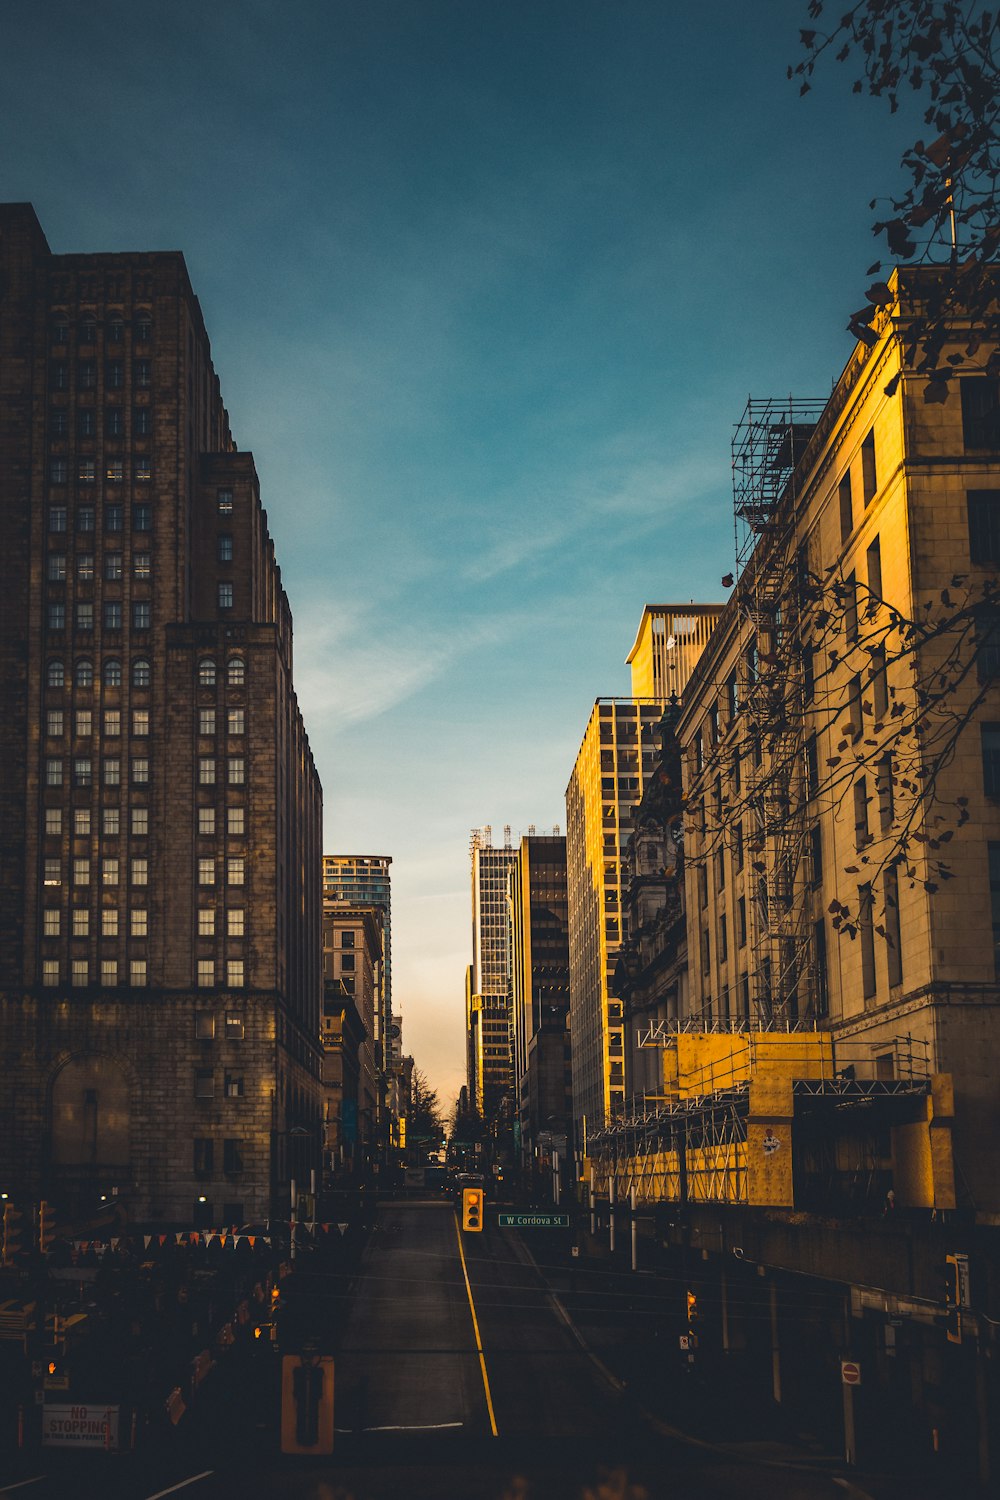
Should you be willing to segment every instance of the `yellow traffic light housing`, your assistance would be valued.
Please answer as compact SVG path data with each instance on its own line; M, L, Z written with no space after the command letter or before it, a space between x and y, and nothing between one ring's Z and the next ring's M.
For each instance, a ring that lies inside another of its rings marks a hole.
M686 1304L687 1318L689 1325L695 1321L699 1316L698 1311L697 1296L695 1292L689 1289L686 1293Z
M462 1210L462 1227L464 1231L479 1232L483 1231L484 1204L485 1194L482 1188L468 1187L463 1189Z

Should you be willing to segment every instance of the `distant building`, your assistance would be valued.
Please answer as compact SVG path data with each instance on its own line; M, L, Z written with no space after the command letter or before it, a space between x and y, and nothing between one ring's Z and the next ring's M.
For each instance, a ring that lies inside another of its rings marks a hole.
M571 1084L569 1018L569 962L567 925L566 842L564 836L532 834L522 837L508 877L512 944L512 1015L514 1070L522 1147L532 1150L543 1136L565 1137L571 1126Z
M504 848L493 848L491 827L473 830L470 843L473 957L468 1008L473 1073L468 1082L478 1109L488 1118L506 1096L513 1104L513 1072L511 1008L511 954L507 880L517 852L510 845L510 832L507 828Z
M382 912L383 952L380 964L380 990L376 1005L375 1051L380 1069L387 1070L391 1060L392 1022L391 943L391 857L368 855L323 855L323 890L324 902L334 901L363 906L379 907Z
M341 1116L338 1143L356 1145L351 1164L359 1168L372 1159L376 1152L384 1095L383 1076L375 1055L376 1004L381 991L380 973L383 949L382 908L323 899L324 1011L322 1029L325 1051L341 1052L357 1045L356 1067L357 1073L356 1111L349 1108ZM337 1100L326 1090L327 1119ZM355 1068L355 1058L345 1058L349 1071Z
M80 1215L115 1194L134 1219L208 1224L266 1217L318 1160L321 1114L319 1033L321 793L292 680L292 623L251 457L233 443L200 309L180 253L53 255L29 204L0 207L0 411L0 538L6 573L0 604L0 763L0 1027L6 1053L0 1084L0 1127L7 1188L15 1202L44 1197L66 1214Z

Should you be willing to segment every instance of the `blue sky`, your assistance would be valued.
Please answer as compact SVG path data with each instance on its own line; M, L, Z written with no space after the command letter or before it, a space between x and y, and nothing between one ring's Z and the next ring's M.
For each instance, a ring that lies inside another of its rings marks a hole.
M831 64L806 99L784 77L807 19L805 0L694 6L667 0L98 0L89 6L45 0L5 6L2 199L33 201L54 251L182 249L201 300L237 443L253 451L296 623L296 685L324 785L327 850L394 856L394 987L407 1047L449 1103L464 1079L463 988L470 947L469 828L565 824L564 789L595 696L628 693L625 659L645 602L718 598L734 552L728 444L747 395L824 395L852 349L844 329L878 254L867 200L893 190L910 119L850 93L852 74Z

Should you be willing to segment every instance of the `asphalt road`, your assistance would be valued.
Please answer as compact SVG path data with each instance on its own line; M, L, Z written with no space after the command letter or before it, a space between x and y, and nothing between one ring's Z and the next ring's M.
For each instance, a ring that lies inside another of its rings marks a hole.
M41 1453L0 1480L0 1500L49 1500L69 1494L115 1500L151 1500L169 1495L199 1500L233 1496L319 1500L655 1500L723 1500L852 1500L852 1492L831 1475L747 1463L667 1436L647 1421L632 1396L609 1381L560 1316L519 1234L488 1224L483 1234L459 1234L453 1209L443 1202L384 1202L357 1278L349 1289L301 1278L296 1316L300 1327L323 1343L327 1326L341 1328L336 1360L335 1449L332 1458L282 1458L275 1453L276 1360L223 1363L204 1387L204 1398L184 1440L160 1456ZM347 1320L330 1318L330 1300L348 1297Z

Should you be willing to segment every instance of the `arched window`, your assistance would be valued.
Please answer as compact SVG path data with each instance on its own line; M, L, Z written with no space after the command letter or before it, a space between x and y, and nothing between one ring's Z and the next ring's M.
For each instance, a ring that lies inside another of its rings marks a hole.
M137 342L147 342L151 337L151 313L144 309L138 309L135 314L133 326L134 337Z
M75 665L74 677L77 687L91 687L93 683L93 662L87 658L80 658Z
M242 657L234 656L229 659L227 667L227 679L228 685L233 686L243 685L245 681L245 663Z
M137 687L149 687L151 679L151 671L150 662L144 658L137 658L132 665L132 686Z
M78 330L78 339L81 344L95 344L97 335L96 322L92 317L87 317L80 322Z
M59 688L64 687L65 679L65 669L62 660L54 659L48 662L46 679L48 687Z
M212 658L201 658L198 664L198 686L214 687L216 683L216 664Z
M121 661L116 658L110 658L104 662L103 675L104 685L108 687L120 687L122 680L122 668Z

